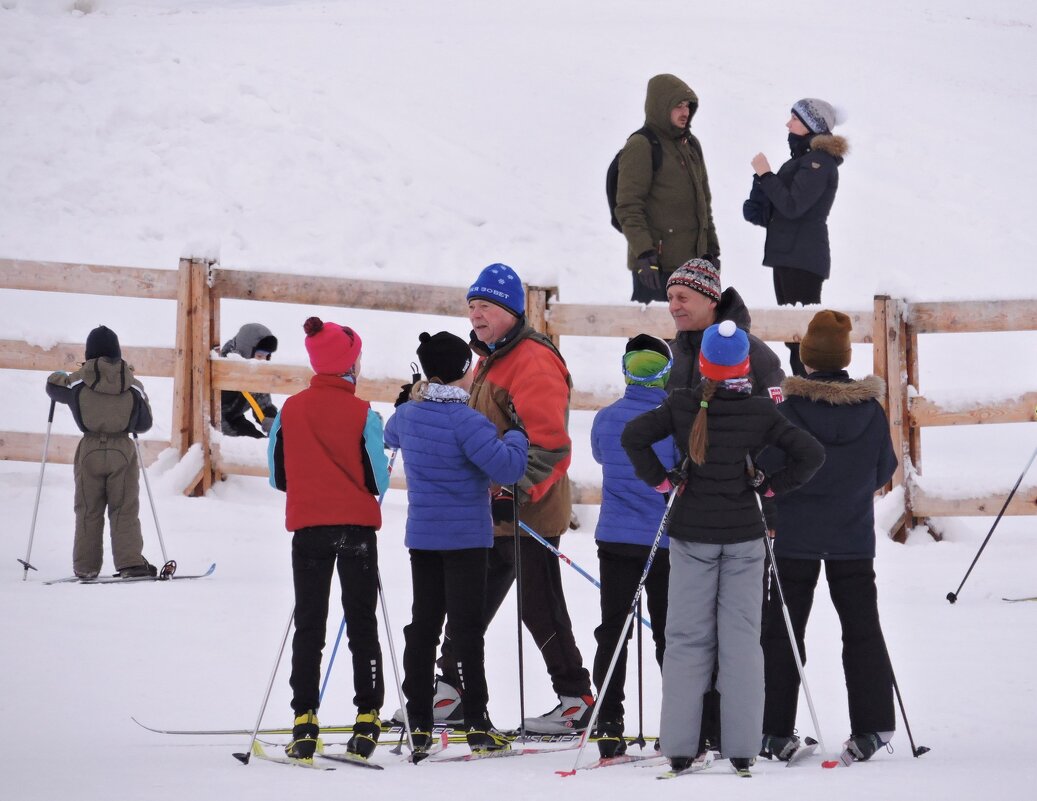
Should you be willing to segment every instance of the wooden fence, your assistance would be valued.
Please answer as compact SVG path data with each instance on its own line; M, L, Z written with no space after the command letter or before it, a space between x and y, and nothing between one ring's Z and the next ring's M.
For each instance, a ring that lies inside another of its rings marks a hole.
M200 444L204 465L187 489L190 494L204 493L220 474L266 475L265 466L223 460L210 434L219 424L221 390L250 390L289 395L309 385L309 367L221 359L212 352L220 345L220 303L222 298L425 314L466 318L465 288L304 276L224 269L202 260L181 260L177 271L0 259L0 288L173 300L177 308L173 348L123 347L123 354L141 376L160 376L174 379L170 441L141 440L146 464L169 446L182 455L194 444ZM905 486L905 512L897 528L899 538L921 519L933 516L996 514L1004 496L955 499L930 498L910 481L905 465L921 470L920 430L923 426L1032 421L1037 391L1001 403L978 404L967 411L948 410L908 390L918 387L918 333L1037 330L1037 300L910 304L887 297L877 297L872 311L851 311L854 343L874 343L874 372L887 380L890 430L902 463L891 486ZM527 317L532 325L557 340L562 336L628 337L644 331L669 339L674 326L665 306L609 306L559 303L555 288L531 286L527 288ZM66 342L45 350L22 341L0 340L0 369L48 370L76 368L81 361L82 345ZM814 311L797 309L752 310L753 333L769 342L797 341ZM0 431L0 459L38 461L42 450L43 434ZM405 377L364 380L364 396L371 400L392 403ZM573 391L572 409L595 411L613 400L613 396L578 390ZM71 462L78 436L52 436L48 460ZM1007 514L1037 514L1037 490L1018 493ZM600 484L574 486L575 502L600 503ZM401 474L396 475L392 485L404 486Z

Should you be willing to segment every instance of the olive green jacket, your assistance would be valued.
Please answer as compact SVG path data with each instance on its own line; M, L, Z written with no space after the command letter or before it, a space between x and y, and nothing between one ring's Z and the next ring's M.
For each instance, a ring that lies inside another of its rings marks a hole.
M615 213L628 243L628 269L633 269L638 255L654 248L659 252L659 265L664 271L671 272L689 259L708 255L719 256L720 250L711 209L711 194L701 147L696 137L690 133L690 125L698 106L697 96L684 82L672 75L656 75L649 81L645 105L646 126L653 130L660 141L662 159L658 170L652 171L651 143L644 135L636 134L629 138L620 155ZM689 101L691 115L687 130L679 129L670 122L670 112L683 100Z

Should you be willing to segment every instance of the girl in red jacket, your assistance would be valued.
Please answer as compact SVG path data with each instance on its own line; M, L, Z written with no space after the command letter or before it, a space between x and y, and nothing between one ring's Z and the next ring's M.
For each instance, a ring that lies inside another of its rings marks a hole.
M286 401L273 425L268 452L272 485L286 492L286 528L293 532L292 555L295 603L291 683L295 716L292 741L285 750L292 758L311 759L318 737L319 674L327 620L332 573L338 568L349 648L352 655L357 719L346 750L366 758L373 753L380 731L380 710L385 692L376 616L378 585L376 531L382 522L377 497L389 487L381 418L355 392L360 369L361 339L352 329L312 317L304 323L305 343L314 373L309 387Z

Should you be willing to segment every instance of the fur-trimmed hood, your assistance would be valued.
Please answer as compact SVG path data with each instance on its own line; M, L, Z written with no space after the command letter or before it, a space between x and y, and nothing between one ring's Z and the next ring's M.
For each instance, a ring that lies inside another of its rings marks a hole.
M784 398L798 396L813 401L819 401L834 405L844 405L857 404L871 399L880 400L885 394L885 381L876 375L870 375L858 381L844 379L840 380L826 380L822 378L813 379L794 376L787 377L782 384Z
M828 133L830 134L820 134L813 137L810 142L810 149L814 151L822 151L827 153L841 162L849 151L849 144L845 137L839 135Z
M820 441L826 445L843 445L854 442L866 434L876 416L885 416L879 401L885 390L885 380L873 375L860 380L853 380L843 371L828 373L815 373L810 377L787 377L782 385L785 399L783 408L791 421L806 428Z

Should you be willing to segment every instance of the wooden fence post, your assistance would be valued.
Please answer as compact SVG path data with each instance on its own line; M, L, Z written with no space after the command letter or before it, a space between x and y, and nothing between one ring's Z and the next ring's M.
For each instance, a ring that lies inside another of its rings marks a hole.
M557 296L558 292L557 287L544 287L526 286L526 318L529 325L535 330L542 333L547 333L547 317L551 295ZM559 344L559 337L555 335L549 337L557 348Z
M883 327L881 341L885 365L884 372L887 384L887 410L893 447L898 459L898 466L892 478L893 486L900 485L904 488L905 510L904 515L894 528L894 540L904 543L908 532L915 522L911 512L910 486L905 480L906 467L910 460L910 423L907 405L907 335L903 301L884 296L876 299L876 305L882 304L877 318L881 320ZM876 361L879 357L879 338L876 337Z
M199 473L185 491L188 495L204 495L213 483L213 467L211 447L211 371L209 355L212 335L210 310L211 296L208 281L209 262L192 259L190 264L191 280L191 316L193 324L191 335L191 444L200 444L202 453L202 466Z
M179 263L178 271L176 324L173 385L173 406L171 430L171 445L182 458L190 446L191 428L191 381L192 377L191 360L191 261L182 258Z

